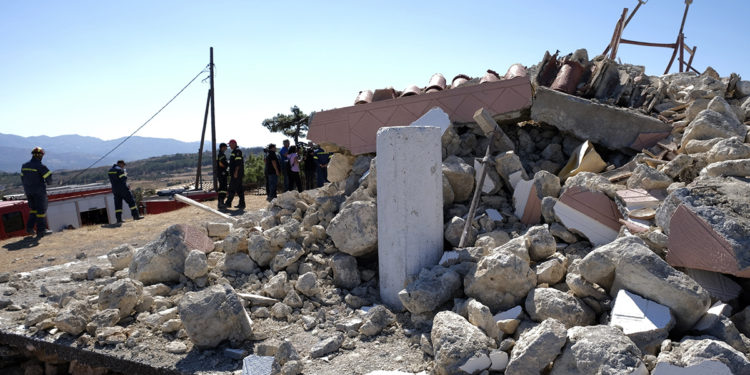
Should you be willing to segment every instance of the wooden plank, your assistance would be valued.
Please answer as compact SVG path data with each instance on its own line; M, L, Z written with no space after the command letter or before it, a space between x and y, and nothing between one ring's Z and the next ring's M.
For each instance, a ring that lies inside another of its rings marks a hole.
M237 222L237 219L230 216L212 208L186 197L179 194L174 194L174 198L180 202L188 204L201 209L205 211L209 212L233 222Z

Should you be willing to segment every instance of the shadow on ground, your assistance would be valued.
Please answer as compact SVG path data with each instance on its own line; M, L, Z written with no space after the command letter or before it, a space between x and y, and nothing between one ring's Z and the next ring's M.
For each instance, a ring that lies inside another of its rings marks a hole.
M39 245L39 239L33 236L26 236L19 240L18 241L6 244L2 247L10 251L14 251L32 248Z

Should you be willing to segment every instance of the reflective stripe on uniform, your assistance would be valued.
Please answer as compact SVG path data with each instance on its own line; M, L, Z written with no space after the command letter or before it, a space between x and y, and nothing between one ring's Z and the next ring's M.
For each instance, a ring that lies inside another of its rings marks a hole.
M219 194L225 194L228 192L226 191L218 191Z
M31 214L35 214L38 212L35 210L30 210L29 213Z
M134 206L129 208L131 209L129 210L134 210L138 207Z
M242 160L242 157L235 157L235 160Z
M118 212L122 212L122 209L116 209L115 212L117 213Z
M39 171L37 169L29 168L22 168L22 171L31 171L35 172Z
M52 172L50 171L49 171L42 176L42 177L46 179L46 178L50 176Z
M117 174L117 172L115 171L109 171L108 174Z
M41 218L46 217L46 214L36 214L37 218Z

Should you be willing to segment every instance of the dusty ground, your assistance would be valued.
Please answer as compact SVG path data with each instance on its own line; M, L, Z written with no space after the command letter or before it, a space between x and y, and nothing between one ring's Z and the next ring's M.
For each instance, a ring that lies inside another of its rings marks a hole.
M127 221L120 227L105 225L95 225L54 233L37 240L33 237L16 237L0 241L0 272L23 272L54 265L62 264L75 260L77 255L82 253L89 257L103 255L113 248L127 242L136 247L140 247L153 240L170 225L179 223L200 225L208 221L222 221L220 217L197 208L189 206L178 210L156 215L148 215L141 221ZM246 211L252 211L267 207L265 196L259 196L246 194ZM216 201L206 203L212 208L216 208ZM236 209L230 209L229 214L238 213Z

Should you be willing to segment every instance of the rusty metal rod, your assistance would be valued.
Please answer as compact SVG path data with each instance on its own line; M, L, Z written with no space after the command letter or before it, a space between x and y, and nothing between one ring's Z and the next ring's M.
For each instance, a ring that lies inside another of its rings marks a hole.
M625 39L621 39L621 43L637 45L641 46L658 47L668 48L672 48L672 49L676 47L675 43L670 44L666 43L658 43L644 42L636 41Z
M682 48L684 45L684 36L681 32L679 39L680 46L679 51L679 56L680 54L679 61L679 71L682 72L684 71L684 48Z
M638 0L638 4L631 13L628 18L625 22L623 28L623 30L629 23L639 9L642 5L647 3L647 1L639 0Z
M610 42L602 54L606 56L607 54L614 45L616 43L617 33L622 22L624 17L624 14L626 14L628 10L628 8L623 8L623 15L619 18L615 28Z
M669 70L670 70L678 51L677 50L678 46L679 48L679 35L678 35L674 50L664 74L668 74Z

